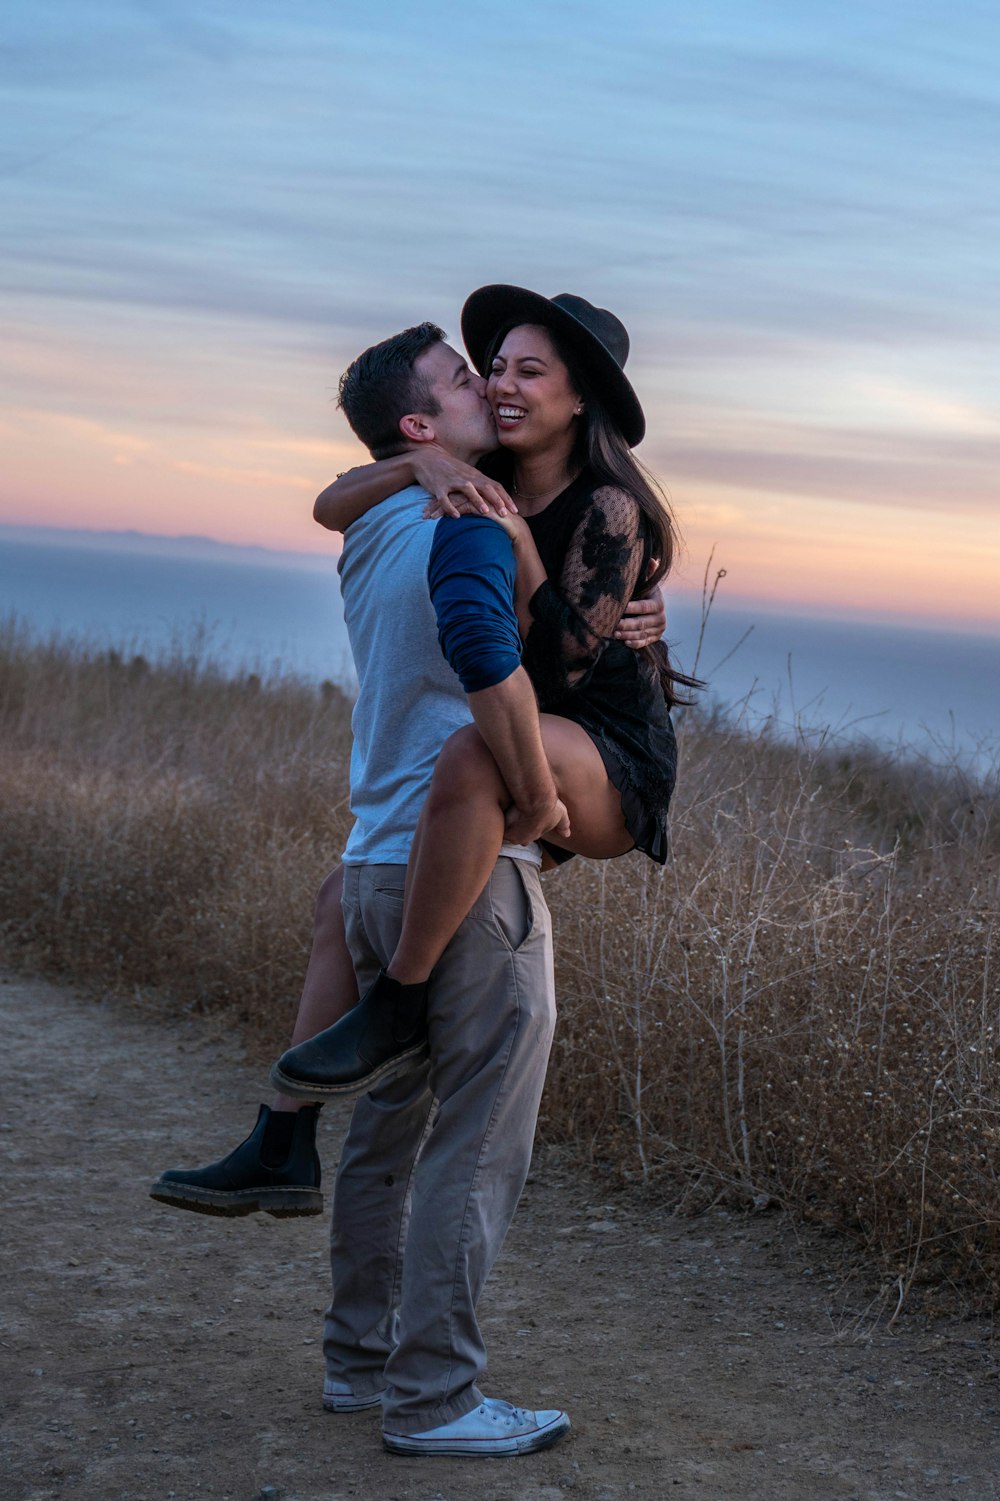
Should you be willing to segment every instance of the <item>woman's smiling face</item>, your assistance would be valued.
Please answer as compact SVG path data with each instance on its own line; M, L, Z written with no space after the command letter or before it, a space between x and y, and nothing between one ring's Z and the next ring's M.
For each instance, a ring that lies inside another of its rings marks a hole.
M493 412L499 440L503 446L517 452L539 452L572 438L574 423L581 410L581 398L573 387L567 366L559 355L547 330L539 325L518 325L506 335L488 374L487 393Z

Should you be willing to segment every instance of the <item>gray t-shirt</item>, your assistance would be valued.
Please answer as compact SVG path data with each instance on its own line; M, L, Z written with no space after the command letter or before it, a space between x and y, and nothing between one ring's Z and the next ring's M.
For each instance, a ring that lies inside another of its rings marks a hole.
M360 688L352 716L351 809L356 819L342 857L347 864L405 864L438 756L447 737L473 720L459 678L442 656L435 613L428 590L427 570L436 523L422 519L427 492L413 485L379 504L347 528L339 566L345 618ZM504 846L502 853L539 862L538 846Z

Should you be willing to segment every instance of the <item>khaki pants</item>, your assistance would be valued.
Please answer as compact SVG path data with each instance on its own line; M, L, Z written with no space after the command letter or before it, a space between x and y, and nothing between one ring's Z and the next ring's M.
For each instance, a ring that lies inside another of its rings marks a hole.
M335 1187L331 1236L333 1299L327 1314L324 1348L328 1375L348 1381L358 1396L384 1391L384 1428L391 1433L413 1434L452 1420L477 1407L483 1397L476 1384L487 1361L475 1307L513 1216L527 1173L555 1018L551 928L536 866L504 857L434 972L429 1001L430 1061L358 1101L344 1145ZM362 992L393 953L401 925L404 866L347 866L344 899L347 935Z

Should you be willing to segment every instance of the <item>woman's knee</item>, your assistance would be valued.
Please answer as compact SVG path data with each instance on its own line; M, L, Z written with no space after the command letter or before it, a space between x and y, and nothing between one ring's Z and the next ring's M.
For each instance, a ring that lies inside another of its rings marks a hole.
M324 878L317 893L314 911L314 926L318 929L324 928L331 922L342 923L341 906L343 887L343 867L339 865Z
M471 725L455 731L446 741L437 759L431 790L432 794L453 799L482 795L487 791L492 796L502 784L496 762L475 726Z

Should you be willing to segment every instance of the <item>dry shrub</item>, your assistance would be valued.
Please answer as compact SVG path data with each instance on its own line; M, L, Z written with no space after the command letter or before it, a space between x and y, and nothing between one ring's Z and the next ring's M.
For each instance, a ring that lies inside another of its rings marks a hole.
M774 1201L863 1237L897 1278L902 1296L917 1282L946 1275L969 1281L993 1299L1000 1290L1000 1223L996 1178L999 991L996 975L1000 825L997 792L959 772L894 763L871 747L839 752L803 736L794 744L694 715L684 724L682 774L673 824L673 861L661 872L639 858L567 869L555 907L561 1020L547 1094L546 1129L582 1143L623 1177L664 1184L676 1202L696 1206L722 1193L762 1206Z
M1000 844L996 781L802 735L795 742L713 716L688 713L682 728L682 771L673 823L673 861L662 871L638 855L600 865L577 860L547 880L556 924L560 1021L543 1111L543 1129L627 1180L647 1183L692 1209L722 1194L759 1205L775 1202L863 1238L898 1279L900 1295L929 1277L958 1279L987 1301L1000 1292L1000 1218L997 1207L999 985L995 981ZM228 679L184 651L156 665L65 642L35 645L11 627L0 640L1 932L8 961L125 988L158 986L185 1007L237 1008L247 1040L265 1056L285 1042L304 969L313 896L345 836L349 721L342 694L285 680Z
M194 654L178 652L158 665L61 641L38 646L10 627L0 641L0 799L4 808L0 846L0 933L8 962L119 988L158 987L184 1006L231 1008L263 1050L284 1044L297 1001L310 935L312 905L320 880L339 855L345 832L350 705L331 684L319 690L288 680L262 683L254 674L230 681Z

